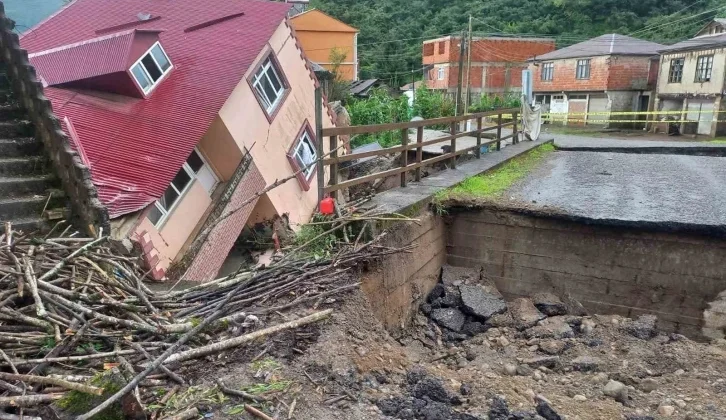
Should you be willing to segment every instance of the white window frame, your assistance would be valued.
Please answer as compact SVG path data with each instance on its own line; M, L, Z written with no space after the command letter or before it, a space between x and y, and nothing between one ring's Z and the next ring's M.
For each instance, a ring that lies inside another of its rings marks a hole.
M590 79L591 73L591 59L578 59L576 65L576 80L586 80Z
M157 222L152 224L159 230L162 228L170 216L175 210L186 194L197 179L197 175L188 163L189 157L182 166L182 168L191 179L181 191L170 182L168 188L173 188L178 195L178 197L169 209L165 209L157 199L153 204L161 214L161 216ZM202 160L203 166L211 167L201 153L196 148L192 151ZM214 172L210 171L218 184L219 180Z
M316 165L311 165L306 169L304 168L308 165L300 165L301 158L298 162L298 155L302 148L303 143L306 138L313 151L313 163L318 159L317 153L317 149L316 144L308 130L304 129L301 135L297 139L291 155L295 162L300 168L298 169L303 169L303 174L308 182L312 177L316 169Z
M284 79L280 76L281 72L271 54L270 54L256 70L252 77L251 83L256 96L258 97L268 115L272 115L282 100L287 89ZM270 84L274 88L271 80L269 78L268 72L270 69L276 78L277 78L280 89L276 93L274 100L270 101L260 81L265 76Z
M443 67L439 67L438 69L437 80L444 80L445 78L445 70Z
M707 83L711 81L713 77L714 54L708 54L706 55L701 55L697 57L695 78L694 82L699 83Z
M150 93L165 77L174 67L174 65L168 55L158 40L147 50L141 55L139 59L130 66L129 71L137 86L146 94ZM161 72L161 75L155 82L142 62L142 61L148 54L150 56ZM158 46L166 58L170 65L166 70L163 71L157 60L151 52L156 46ZM146 88L143 88L133 71L133 70L137 65L141 68L151 84Z
M546 62L542 64L541 77L541 81L553 81L554 71L554 62Z

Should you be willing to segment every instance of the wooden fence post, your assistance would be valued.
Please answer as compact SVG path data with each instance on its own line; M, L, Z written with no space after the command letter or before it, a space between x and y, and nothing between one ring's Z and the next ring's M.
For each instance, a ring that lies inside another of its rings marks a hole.
M456 148L456 139L452 137L450 147L451 158L450 165L451 169L455 169L456 167L456 154L455 156ZM451 122L450 127L450 133L452 136L456 134L457 129L456 131L457 122Z
M318 197L319 202L324 196L325 179L324 178L324 165L321 158L325 155L324 149L322 132L323 128L322 121L322 90L319 86L315 91L315 122L316 138L317 158L320 159L317 164L317 175Z
M418 146L416 150L416 163L421 164L423 156L422 155L422 147L424 128L423 126L417 128L417 142ZM421 180L421 168L420 166L415 169L415 180L420 183Z
M518 119L518 113L514 111L513 116L513 144L517 144L518 142L518 123L517 125Z
M481 152L482 122L482 117L478 117L477 120L477 142L476 144L477 146L475 154L477 159L481 159Z
M338 164L333 162L330 166L330 185L337 185L338 181ZM330 157L334 160L338 155L337 151L338 145L337 136L330 136ZM330 195L333 199L337 199L337 191L332 191Z
M408 150L405 148L408 144L408 128L401 129L401 144L404 148L401 153L401 164L402 168L406 168L408 165ZM405 171L400 174L401 178L401 187L407 187L407 171Z
M497 137L496 150L499 151L501 150L501 141L500 141L502 137L502 122L503 124L502 117L502 113L500 112L497 117Z

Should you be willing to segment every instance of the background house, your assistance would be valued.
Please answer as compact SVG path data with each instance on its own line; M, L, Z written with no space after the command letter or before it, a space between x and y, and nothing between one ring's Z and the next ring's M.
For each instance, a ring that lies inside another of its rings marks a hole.
M532 38L474 37L471 43L471 72L469 77L473 102L483 94L501 94L507 92L521 92L522 83L521 76L522 70L527 69L527 59L555 50L555 40L547 38ZM423 41L423 66L433 66L425 72L426 88L442 91L452 95L456 93L458 81L461 36L450 36ZM463 63L467 63L466 55Z
M611 119L622 120L630 117L621 115L610 119L609 112L618 112L646 111L650 109L652 92L655 88L658 69L657 51L663 47L662 45L618 34L607 34L577 44L535 57L530 64L534 81L534 91L536 102L543 104L545 109L553 113L574 114L567 117L567 124L606 124Z
M660 66L657 93L657 110L662 111L683 111L674 115L678 120L694 122L680 124L682 133L716 136L726 135L726 120L722 111L726 111L726 101L723 97L726 93L726 32L724 32L724 19L718 19L702 29L697 37L661 49Z
M202 10L195 0L177 0L172 3L153 0L130 0L112 3L102 0L77 0L24 35L21 40L63 126L88 167L102 203L109 209L114 236L128 236L140 243L154 278L162 279L172 265L190 281L213 278L245 225L287 213L292 223L307 222L318 202L314 170L306 170L295 179L259 197L255 194L277 180L292 175L317 156L313 126L316 81L286 19L290 5L278 2L207 0ZM214 226L213 221L251 199L253 203ZM324 126L332 126L332 116L324 115ZM208 232L199 242L198 233Z
M333 70L333 63L331 58L334 52L345 55L338 70L342 80L353 81L358 80L359 75L358 48L357 44L358 30L316 9L311 9L294 16L289 20L303 49L310 60L329 70Z

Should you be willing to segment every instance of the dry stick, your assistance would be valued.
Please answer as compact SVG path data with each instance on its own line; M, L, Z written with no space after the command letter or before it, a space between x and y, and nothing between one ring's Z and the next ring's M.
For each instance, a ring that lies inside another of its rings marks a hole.
M198 417L199 415L198 409L195 407L186 410L182 412L175 414L175 415L162 418L161 420L188 420L193 419Z
M264 337L282 331L295 328L325 319L330 316L333 311L331 308L293 321L288 322L240 336L182 352L174 354L167 358L166 363L179 362L200 357L239 346L259 338Z
M263 397L250 394L246 392L229 388L220 380L218 378L217 383L219 388L222 392L226 394L240 397L254 402L261 403L268 401L268 399Z
M31 407L61 399L65 394L46 394L30 395L20 396L0 397L0 407Z
M104 236L97 239L81 247L75 251L64 258L59 262L50 270L37 279L39 283L48 279L49 279L55 275L65 266L68 261L73 259L78 255L84 252L100 242L105 241L108 237Z
M21 388L7 382L0 380L0 389L4 389L13 393L20 394L24 393L24 392L23 388Z
M18 359L9 361L17 366L22 366L33 365L41 363L60 363L82 361L93 359L106 358L114 357L120 355L127 355L136 354L137 350L124 350L118 351L91 354L76 356L55 357L51 358L31 359Z
M22 416L0 412L0 420L44 420L40 417L30 416Z
M249 413L258 418L265 420L276 420L257 409L247 404L245 404L244 409Z
M38 292L37 282L34 275L33 266L30 261L28 256L22 256L23 262L25 266L24 275L25 273L25 279L36 305L36 313L38 317L44 318L47 314L47 312L40 296Z
M63 380L58 378L32 375L14 374L0 372L0 379L19 381L49 385L53 385L67 389L95 395L100 395L103 393L103 389L101 388Z
M187 385L185 380L179 375L172 371L168 368L162 364L160 367L163 372L176 382L182 385ZM153 361L153 357L141 346L137 343L133 342L126 342L131 346L145 356L149 361Z

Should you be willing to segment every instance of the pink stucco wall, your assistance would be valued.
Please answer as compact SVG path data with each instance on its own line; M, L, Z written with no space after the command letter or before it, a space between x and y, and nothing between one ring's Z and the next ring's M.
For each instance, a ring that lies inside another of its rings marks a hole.
M290 85L290 92L270 123L268 121L254 94L246 80L242 80L220 111L220 116L230 133L241 149L250 149L256 165L268 185L279 179L292 175L294 171L286 157L306 119L313 128L315 124L315 85L304 59L287 24L282 23L269 41L269 48L259 54L257 61L265 58L270 50L274 52ZM318 180L313 176L310 190L306 192L295 178L267 193L278 214L289 213L291 223L303 223L308 221L318 202L316 185ZM324 112L324 127L331 127L333 123L328 114ZM245 76L246 79L254 71L252 67Z

